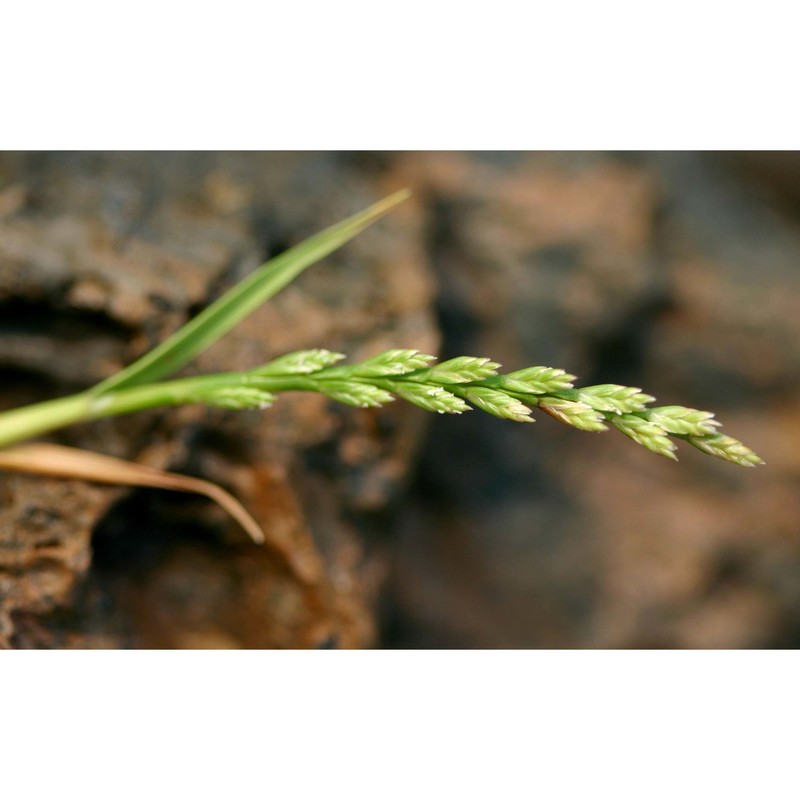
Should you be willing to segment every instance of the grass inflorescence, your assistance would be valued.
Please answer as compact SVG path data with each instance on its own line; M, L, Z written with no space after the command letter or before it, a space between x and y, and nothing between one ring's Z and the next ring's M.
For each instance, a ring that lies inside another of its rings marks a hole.
M573 375L552 367L532 367L500 375L499 364L487 358L459 357L435 365L436 357L408 349L392 349L354 365L340 365L344 355L324 350L298 351L249 372L213 377L219 384L215 387L192 388L186 381L173 382L174 389L186 384L189 393L178 392L175 397L229 408L264 407L272 403L278 393L288 391L312 391L349 405L366 408L379 407L399 397L426 410L456 415L477 408L497 417L519 422L534 422L532 411L538 409L564 424L586 431L597 432L613 428L655 453L677 461L675 440L683 440L704 452L741 466L753 466L763 463L759 456L740 442L718 431L720 424L711 412L680 406L652 406L656 399L635 387L607 384L576 388Z

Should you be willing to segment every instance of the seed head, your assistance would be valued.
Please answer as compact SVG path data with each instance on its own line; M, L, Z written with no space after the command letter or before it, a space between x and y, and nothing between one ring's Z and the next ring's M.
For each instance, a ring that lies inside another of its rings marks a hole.
M350 375L362 377L374 377L393 376L406 374L425 367L431 362L435 360L435 356L425 354L416 350L406 349L396 349L387 351L365 361L351 368Z
M673 460L678 460L674 453L676 446L666 435L663 429L657 425L641 417L630 414L612 415L610 421L615 427L627 436L653 452Z
M558 391L572 388L575 376L568 374L564 370L547 367L530 367L502 376L501 387L507 390L521 393L540 394L550 394Z
M379 407L394 400L392 395L388 391L370 384L343 380L327 380L319 382L319 391L334 400L348 405L365 408L372 407Z
M538 403L539 408L562 423L584 430L597 432L607 430L607 426L603 422L604 418L602 414L586 404L553 397L544 396Z
M700 436L716 433L716 428L721 424L714 419L714 413L680 406L664 406L648 410L647 418L658 425L666 431L673 434Z
M411 382L398 382L393 383L393 391L405 400L424 409L441 413L458 414L472 409L461 399L442 387L433 387L423 384Z
M530 406L537 407L562 423L587 431L607 431L608 423L634 441L664 457L674 460L676 447L670 436L684 440L706 453L745 467L763 463L758 455L737 440L717 432L718 423L711 412L680 406L648 407L656 399L637 388L608 383L574 389L575 376L553 367L536 366L501 375L497 371L500 365L486 358L462 356L431 366L434 357L411 349L392 349L352 366L333 366L344 356L325 350L310 350L288 355L245 375L258 377L265 388L286 391L291 390L318 391L335 400L358 407L376 407L392 401L395 395L426 410L456 415L471 409L470 404L494 416L520 422L533 422ZM269 393L249 387L250 395L239 393L208 395L199 400L229 407L249 407L273 400Z
M492 361L487 358L467 357L458 357L441 363L430 368L420 377L424 380L432 383L451 384L457 384L483 380L497 374L500 364Z
M750 467L766 463L754 452L736 439L720 433L715 433L702 436L688 436L686 441L704 452L738 465Z
M517 399L503 392L491 388L479 387L466 387L458 390L460 395L474 405L490 414L502 418L520 422L533 422L530 409Z
M322 349L314 349L292 353L276 359L269 363L252 371L253 374L261 376L298 375L312 374L332 365L345 358L344 354L329 351Z
M655 398L642 392L639 388L629 387L613 384L603 384L579 389L576 393L578 400L599 411L606 411L619 414L643 411L648 403L654 402Z

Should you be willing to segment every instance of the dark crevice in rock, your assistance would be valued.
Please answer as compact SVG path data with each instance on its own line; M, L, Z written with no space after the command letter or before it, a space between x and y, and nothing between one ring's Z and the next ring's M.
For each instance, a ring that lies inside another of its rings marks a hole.
M98 338L108 338L123 343L130 338L131 329L103 312L70 307L64 300L69 291L69 284L55 291L51 299L43 300L34 300L21 297L12 297L0 300L0 337L15 335L46 335L54 340L86 343Z
M587 344L588 360L592 367L585 376L581 376L581 383L586 385L609 382L639 386L643 381L643 373L652 339L654 325L674 308L674 303L665 291L654 288L641 302L627 311L616 323L612 329L601 334Z

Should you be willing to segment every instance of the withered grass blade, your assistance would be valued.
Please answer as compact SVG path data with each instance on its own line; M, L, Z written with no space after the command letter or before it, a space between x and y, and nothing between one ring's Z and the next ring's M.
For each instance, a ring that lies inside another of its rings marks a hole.
M262 544L265 540L264 531L238 500L225 490L211 482L84 450L46 443L29 443L0 451L0 470L12 471L61 478L76 479L107 484L148 487L187 492L203 495L216 502L234 518L256 543Z

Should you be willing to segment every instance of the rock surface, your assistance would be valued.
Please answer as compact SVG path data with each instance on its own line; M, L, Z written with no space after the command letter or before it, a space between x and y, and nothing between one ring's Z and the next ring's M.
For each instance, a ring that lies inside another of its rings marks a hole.
M0 637L14 647L794 647L800 644L800 495L797 490L800 381L800 215L790 175L798 161L694 154L372 154L149 154L7 155L0 157L0 371L3 407L81 389L132 360L261 262L288 245L405 184L415 189L415 200L309 272L199 359L193 370L244 368L295 348L325 346L361 357L391 346L491 357L511 369L542 363L567 369L586 383L613 382L641 386L661 401L706 408L767 460L767 468L743 470L682 447L676 466L611 433L590 436L547 419L522 427L476 413L450 419L395 403L377 412L341 408L312 395L282 400L267 414L189 408L127 417L65 430L57 440L213 479L234 491L267 528L278 547L256 548L214 506L183 495L0 475Z
M615 382L642 387L663 402L715 410L728 432L755 447L769 466L745 471L682 447L679 465L660 459L612 433L595 436L560 428L546 418L519 431L482 415L434 421L418 473L413 506L400 521L393 581L398 604L391 629L397 646L568 647L797 647L800 639L800 538L799 447L800 405L800 240L797 209L769 191L774 184L748 182L740 160L685 154L604 155L600 154L488 155L411 155L398 165L408 183L424 182L431 207L431 260L438 274L445 354L488 355L512 369L536 363L562 367L589 383Z

